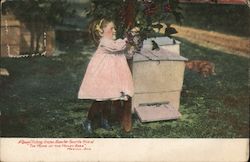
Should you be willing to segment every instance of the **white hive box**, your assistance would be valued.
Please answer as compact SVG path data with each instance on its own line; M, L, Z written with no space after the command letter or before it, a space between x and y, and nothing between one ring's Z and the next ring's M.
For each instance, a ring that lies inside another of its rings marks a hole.
M180 95L182 88L185 66L185 62L187 59L179 55L179 52L176 53L172 51L164 49L160 46L160 50L157 51L155 50L152 51L150 46L145 45L139 54L134 55L133 62L133 66L132 70L135 90L135 93L132 99L132 109L134 113L136 107L139 107L140 104L151 103L158 103L169 102L169 104L178 110L180 102Z

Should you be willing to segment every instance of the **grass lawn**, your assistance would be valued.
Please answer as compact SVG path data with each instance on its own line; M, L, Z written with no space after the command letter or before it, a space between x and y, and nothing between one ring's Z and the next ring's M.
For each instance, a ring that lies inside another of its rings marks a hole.
M222 4L218 5L210 4L200 4L189 3L185 4L181 4L182 11L184 18L182 24L183 26L187 26L206 30L219 32L222 33L240 36L243 37L249 37L250 35L250 10L248 6L246 5L234 5Z
M81 126L81 122L86 116L91 101L79 100L77 98L78 89L91 55L95 48L86 42L81 41L64 47L61 55L53 57L40 57L13 59L9 58L1 58L1 67L7 68L10 73L9 77L0 77L1 134L2 137L66 137L70 138L83 137L87 137ZM213 61L216 65L216 76L212 76L208 78L204 78L194 72L186 70L181 101L180 111L183 115L179 120L155 122L146 124L140 123L137 117L133 115L133 131L130 133L123 133L118 122L113 122L113 131L107 131L100 128L95 129L94 134L90 137L107 137L158 138L238 138L243 137L248 138L249 131L248 65L249 59L226 54L220 51L210 50L182 40L181 51L182 55L190 59L203 59Z

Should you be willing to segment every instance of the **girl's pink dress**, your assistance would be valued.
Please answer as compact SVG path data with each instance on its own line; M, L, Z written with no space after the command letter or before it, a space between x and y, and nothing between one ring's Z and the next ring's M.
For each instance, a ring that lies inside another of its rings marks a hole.
M99 45L97 49L89 63L78 93L78 99L91 99L100 101L105 100L127 100L127 96L132 96L134 92L132 76L127 62L125 54L126 44L125 40L120 39L114 40L102 37L100 41Z

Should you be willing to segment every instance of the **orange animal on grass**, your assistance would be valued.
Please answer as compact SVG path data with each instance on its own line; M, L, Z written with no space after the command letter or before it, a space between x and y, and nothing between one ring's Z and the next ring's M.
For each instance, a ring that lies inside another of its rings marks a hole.
M216 75L215 70L215 64L211 62L203 60L190 60L192 61L187 61L185 64L186 68L188 69L199 73L205 77L208 77L210 75Z

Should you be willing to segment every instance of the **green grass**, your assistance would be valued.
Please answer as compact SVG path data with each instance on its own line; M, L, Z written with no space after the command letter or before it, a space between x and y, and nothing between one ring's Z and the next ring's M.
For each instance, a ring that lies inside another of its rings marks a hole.
M225 33L227 34L241 36L246 37L250 37L250 8L245 5L227 5L219 4L221 5L207 4L195 4L191 3L193 4L183 4L179 5L182 7L182 12L184 17L182 25L207 30Z
M64 54L54 57L40 57L15 59L5 58L1 58L1 67L7 68L10 73L10 77L1 77L0 79L1 135L3 137L68 137L72 138L81 137L120 137L143 138L211 138L233 138L248 137L249 133L248 68L248 59L226 54L222 52L213 50L198 46L182 40L181 51L182 55L190 59L202 59L211 61L215 63L217 75L205 79L195 72L185 71L185 76L181 98L181 102L180 111L182 115L181 119L170 121L165 121L142 124L135 115L133 118L133 131L130 133L123 133L118 122L112 122L113 127L113 131L107 131L96 127L93 136L87 136L82 129L81 122L86 116L91 101L79 100L77 98L78 89L86 68L89 61L89 57L95 48L86 42L80 42L69 45L65 49Z

